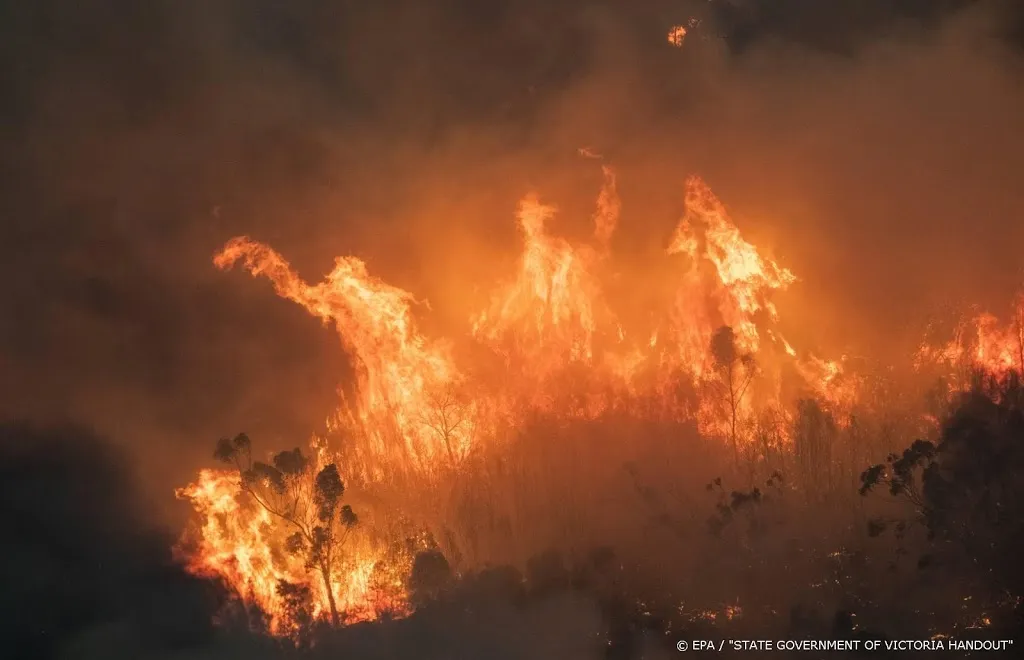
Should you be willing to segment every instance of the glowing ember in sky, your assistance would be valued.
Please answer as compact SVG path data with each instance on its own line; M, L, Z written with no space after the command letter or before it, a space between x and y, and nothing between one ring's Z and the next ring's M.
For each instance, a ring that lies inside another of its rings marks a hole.
M687 34L687 30L685 26L678 25L672 27L667 34L668 43L676 47L681 47Z

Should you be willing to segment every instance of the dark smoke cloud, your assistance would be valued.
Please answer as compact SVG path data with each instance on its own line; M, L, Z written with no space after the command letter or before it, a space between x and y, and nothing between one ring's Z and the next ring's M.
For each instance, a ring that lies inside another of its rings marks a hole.
M477 292L465 284L503 276L512 259L514 201L533 186L564 209L557 230L580 232L572 217L587 218L599 174L574 151L590 145L621 170L627 217L616 243L625 269L658 253L679 212L681 180L699 171L740 215L744 228L804 278L785 305L800 336L828 347L883 348L937 302L959 297L998 306L1016 283L1023 202L1015 181L1021 165L1019 58L1001 6L964 2L648 2L631 8L611 2L232 2L68 2L0 3L2 172L0 389L5 415L82 420L130 447L133 468L162 500L208 457L210 439L243 428L270 444L291 444L319 425L347 371L335 339L300 310L274 298L264 283L212 270L209 257L226 238L242 232L272 243L315 280L337 253L363 255L375 272L431 298L439 325L459 320ZM695 15L704 21L680 50L665 44L666 29Z
M0 545L0 637L7 657L47 658L70 640L89 631L122 629L146 642L170 649L201 643L212 635L211 617L219 600L215 588L191 577L171 563L169 547L174 538L154 524L147 501L129 475L126 457L86 430L71 428L40 430L20 423L0 426L0 517L3 521L5 539Z

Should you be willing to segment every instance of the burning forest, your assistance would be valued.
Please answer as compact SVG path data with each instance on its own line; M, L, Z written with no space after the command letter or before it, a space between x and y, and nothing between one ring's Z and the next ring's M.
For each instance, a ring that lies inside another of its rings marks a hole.
M655 660L693 649L772 656L1012 651L1024 624L1024 305L1017 177L1023 166L1020 12L999 2L887 3L653 2L631 9L601 1L499 3L501 8L331 3L96 3L95 13L55 0L9 12L10 93L0 107L12 127L2 199L11 200L1 333L5 420L0 425L1 510L14 535L4 544L3 635L14 658L525 658Z
M601 286L611 238L622 213L614 169L605 166L589 245L574 245L550 234L546 226L557 211L530 194L519 203L517 219L523 245L517 273L495 291L486 309L473 315L461 340L427 338L417 329L416 308L427 304L372 275L360 259L340 256L322 283L308 285L273 248L246 237L233 238L215 255L214 264L224 271L238 264L333 329L357 365L356 385L306 447L275 454L271 463L254 462L251 441L245 434L221 440L215 453L231 468L201 471L197 481L178 491L203 519L195 537L179 548L191 571L224 579L245 603L261 612L271 633L288 635L304 618L352 622L407 615L414 558L430 552L462 560L462 570L479 569L497 561L524 562L530 549L515 540L531 537L539 514L518 509L540 466L520 463L524 435L544 426L551 442L574 443L573 433L594 433L591 443L622 442L614 450L628 468L637 457L632 432L655 424L719 457L719 469L741 483L779 485L785 473L800 480L784 488L797 497L824 497L865 477L856 470L881 456L877 447L859 446L873 421L892 413L885 388L899 388L897 377L798 351L780 334L773 296L798 279L745 240L723 204L699 177L690 177L684 187L685 211L664 253L676 262L679 283L644 335L627 336ZM1023 309L1019 300L1005 323L989 313L961 321L949 345L922 345L912 366L935 372L949 390L919 392L920 408L903 410L904 434L935 435L939 423L925 404L938 396L945 405L982 382L1014 391L1024 362ZM478 497L487 501L485 515L500 518L504 527L485 549L475 540L479 520L461 518L461 509ZM372 518L360 525L350 506L337 510L343 488L338 466ZM570 498L591 497L586 484L576 483ZM550 516L576 512L555 510L561 503L543 502ZM296 610L295 589L301 589L307 602ZM474 363L459 363L458 355L474 355Z

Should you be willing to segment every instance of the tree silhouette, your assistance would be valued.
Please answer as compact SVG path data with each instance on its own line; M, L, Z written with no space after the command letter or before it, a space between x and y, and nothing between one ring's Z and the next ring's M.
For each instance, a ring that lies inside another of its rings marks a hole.
M1017 299L1014 311L1013 330L1017 344L1017 368L1021 374L1024 374L1024 294L1020 294Z
M285 549L290 553L304 557L307 570L317 569L321 575L329 604L332 624L339 624L339 616L332 586L332 567L351 530L357 523L357 517L349 506L340 504L345 489L335 463L328 464L314 474L313 466L298 448L276 454L270 464L252 460L250 440L246 434L240 433L232 439L223 438L218 441L214 454L217 459L234 465L239 471L241 488L261 507L296 530L286 540Z
M453 468L458 465L457 447L460 437L470 432L469 428L471 423L468 412L468 407L460 392L452 384L447 384L428 393L429 407L423 421L437 436L444 446L450 463Z
M734 330L729 326L722 326L713 335L710 348L714 364L722 380L722 384L725 390L724 397L728 407L730 430L730 441L733 449L735 464L739 467L738 425L740 408L743 398L755 375L756 367L752 354L741 354L736 342Z
M800 399L797 405L797 412L793 431L794 451L800 475L809 493L826 493L832 488L832 472L833 468L832 451L837 432L837 426L833 417L828 411L824 410L816 399Z
M414 604L420 605L435 598L448 587L452 580L452 573L451 568L446 558L439 550L432 549L417 553L414 559L409 580L410 595Z
M880 485L887 485L892 495L901 497L913 504L916 514L914 521L924 525L936 551L949 561L972 567L997 592L1019 600L1024 594L1024 569L1019 560L1020 549L1024 547L1024 389L1017 374L1013 373L1001 383L989 377L977 382L974 389L964 395L943 426L938 444L919 439L900 454L890 454L887 463L870 467L861 476L861 493L866 494ZM876 535L884 528L885 522L872 520L873 531ZM929 554L918 565L929 565L934 559Z
M312 593L308 584L295 584L282 579L277 586L277 593L282 598L284 610L291 625L293 638L298 648L306 648L310 646L314 622Z

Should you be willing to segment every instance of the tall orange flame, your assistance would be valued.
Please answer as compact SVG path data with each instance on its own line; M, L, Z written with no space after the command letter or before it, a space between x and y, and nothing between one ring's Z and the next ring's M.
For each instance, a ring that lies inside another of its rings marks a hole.
M337 258L334 268L322 284L310 285L302 281L286 261L271 248L244 237L231 240L216 257L214 263L225 270L241 259L252 275L261 275L271 280L278 295L298 303L325 322L333 323L346 349L356 362L360 400L353 410L358 416L368 441L364 446L367 465L411 464L423 468L432 464L443 450L428 422L432 395L460 378L446 347L426 339L416 330L411 311L415 298L409 293L369 275L363 261L352 257ZM457 433L454 441L462 451L468 439L464 433Z
M952 340L940 346L924 344L918 349L917 362L919 367L929 363L944 365L958 371L960 380L970 376L971 372L979 371L1003 377L1014 371L1019 374L1024 373L1024 294L1020 294L1014 302L1007 323L1002 323L998 317L988 312L983 312L958 324ZM953 388L964 385L953 382Z
M629 408L636 400L662 401L661 409L675 418L695 420L706 434L737 437L736 414L748 419L767 406L779 406L780 361L789 361L821 397L835 394L839 365L808 357L803 363L775 326L778 314L771 297L797 280L789 270L773 262L743 238L724 206L698 176L688 179L685 189L685 212L666 251L684 260L673 304L664 322L641 338L627 337L600 285L622 206L613 169L603 166L604 180L593 216L593 245L578 246L549 234L547 226L556 211L531 193L520 202L517 217L524 247L516 275L494 292L487 307L470 318L470 337L495 356L502 372L497 388L470 365L456 366L450 343L429 339L417 329L413 316L416 297L369 274L364 263L353 257L340 257L323 282L312 285L303 281L285 259L268 246L240 236L227 243L213 261L222 270L241 262L251 274L269 279L278 295L295 302L335 328L357 371L355 400L344 399L331 421L349 428L342 470L367 490L409 473L428 479L460 469L461 461L496 438L502 426L516 423L515 409L541 410L549 414L595 418L615 407ZM218 574L280 622L283 605L275 587L279 580L302 581L304 569L278 554L266 512L240 499L238 479L224 472L202 471L197 482L179 491L201 515L200 541L191 561L194 569ZM369 605L367 575L385 565L382 548L363 537L333 591L346 610L371 619L379 608ZM741 393L730 421L713 401L725 377L711 350L712 337L721 326L731 326L745 379L757 385ZM672 403L671 384L681 377L703 398L697 408ZM402 581L392 571L384 582L399 590Z

